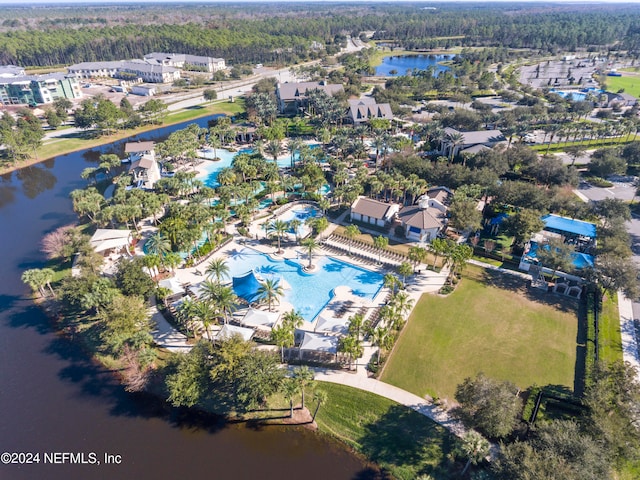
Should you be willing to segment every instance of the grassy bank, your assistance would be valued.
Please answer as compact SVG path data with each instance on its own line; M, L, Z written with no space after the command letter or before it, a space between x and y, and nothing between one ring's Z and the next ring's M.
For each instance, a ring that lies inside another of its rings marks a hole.
M535 383L539 385L563 385L573 390L576 359L577 307L575 300L533 291L520 279L475 267L467 266L461 283L455 292L446 297L425 294L417 304L386 366L381 379L386 382L417 394L453 398L457 385L467 377L472 377L481 372L498 379L511 381L523 389Z
M189 108L169 113L162 125L148 125L134 129L120 131L113 135L96 138L88 138L75 134L71 134L67 137L54 138L44 141L42 146L37 150L37 154L26 160L13 164L0 166L0 175L14 171L46 160L55 157L84 149L93 148L156 129L211 115L223 113L229 115L238 115L245 110L244 99L238 97L233 103L223 100L208 104Z
M391 473L394 478L410 480L422 474L428 474L437 479L454 478L447 457L453 448L454 438L446 429L420 414L410 409L377 395L345 386L328 383L320 383L317 388L327 391L327 403L319 409L316 421L321 432L327 433L349 445Z

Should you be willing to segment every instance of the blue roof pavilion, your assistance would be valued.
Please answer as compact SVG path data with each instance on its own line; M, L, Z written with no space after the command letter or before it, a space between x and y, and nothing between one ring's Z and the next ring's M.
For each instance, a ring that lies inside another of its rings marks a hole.
M540 219L546 224L544 230L563 235L573 237L577 236L584 237L594 240L596 237L596 225L592 223L560 216L551 214L547 214Z

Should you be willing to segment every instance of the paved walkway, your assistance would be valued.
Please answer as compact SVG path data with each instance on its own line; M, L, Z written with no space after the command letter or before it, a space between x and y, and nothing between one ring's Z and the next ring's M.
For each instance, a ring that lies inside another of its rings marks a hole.
M622 292L618 292L618 305L620 320L623 360L629 363L636 368L638 375L640 375L640 352L637 341L635 323L633 312L632 300L626 298Z
M148 309L148 313L155 326L151 332L155 342L160 347L173 352L181 352L185 353L191 350L192 346L187 343L187 337L181 333L168 323L161 312L157 308L154 297L151 301L152 305Z
M373 393L401 404L429 418L448 429L457 436L462 436L466 431L461 423L451 418L447 411L427 400L402 389L369 377L364 365L367 360L367 351L361 360L355 372L346 372L342 370L320 369L315 369L315 380L344 385ZM371 348L368 352L372 352L376 349Z
M467 263L474 265L479 266L483 268L492 270L497 271L501 273L510 275L518 277L525 280L531 280L531 274L512 270L499 267L483 262L474 259L470 259Z

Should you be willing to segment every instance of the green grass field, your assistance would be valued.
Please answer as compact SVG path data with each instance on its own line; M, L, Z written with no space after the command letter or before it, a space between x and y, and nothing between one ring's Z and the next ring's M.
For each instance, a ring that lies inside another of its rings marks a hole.
M320 382L316 387L327 392L327 403L319 409L316 421L321 431L336 437L384 468L389 470L394 477L403 480L415 479L418 475L428 473L435 479L454 478L449 471L446 456L453 449L454 438L448 431L434 422L406 407L374 394L342 385ZM314 403L309 401L309 407L312 413L315 407Z
M599 340L600 358L604 361L610 363L623 360L620 324L620 319L617 302L613 299L606 298L603 303L600 316L599 333Z
M640 99L640 76L625 76L620 77L606 77L607 90L611 92L617 92L621 89L624 89L624 92L633 96Z
M577 315L577 301L527 289L523 280L468 265L457 291L446 297L425 294L415 308L383 372L381 380L417 394L453 398L456 386L466 378L482 372L491 377L513 382L523 390L535 383L539 385L563 385L573 390L576 359Z

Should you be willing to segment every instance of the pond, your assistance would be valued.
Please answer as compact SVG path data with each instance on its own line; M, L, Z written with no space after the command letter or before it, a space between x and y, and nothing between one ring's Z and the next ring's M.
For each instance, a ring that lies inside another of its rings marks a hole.
M440 65L441 62L453 59L455 55L443 55L421 54L419 55L411 55L387 56L382 59L382 64L376 67L375 72L375 76L401 76L414 69L425 70L430 67L434 67L434 76L451 69L444 65Z

